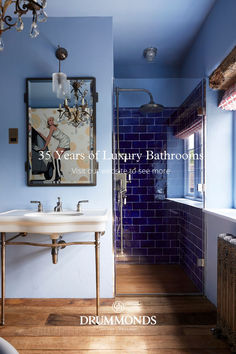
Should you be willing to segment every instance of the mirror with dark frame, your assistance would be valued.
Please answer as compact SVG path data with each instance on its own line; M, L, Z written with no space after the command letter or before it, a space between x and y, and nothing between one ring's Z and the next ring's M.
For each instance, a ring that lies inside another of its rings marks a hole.
M68 89L63 98L58 98L55 92L53 92L51 79L26 79L27 93L27 184L30 186L91 186L96 185L96 90L96 82L95 78L72 77L68 79Z

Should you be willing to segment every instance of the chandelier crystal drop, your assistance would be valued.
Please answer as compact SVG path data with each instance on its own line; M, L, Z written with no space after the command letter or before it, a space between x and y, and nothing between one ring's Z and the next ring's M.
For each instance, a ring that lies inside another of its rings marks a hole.
M30 37L32 38L36 38L39 34L38 26L36 22L32 22L30 33Z
M0 51L3 51L4 47L4 43L1 35L0 38Z
M38 15L38 22L42 23L47 21L47 15L45 11L43 10L45 9L41 9Z
M16 23L16 29L19 33L20 32L24 29L24 25L21 15L20 16L19 14L18 19Z
M4 47L2 36L4 32L14 27L15 27L18 32L21 32L24 28L24 24L21 16L28 14L27 13L31 12L32 16L32 24L30 30L30 36L35 39L39 34L38 23L42 22L46 22L47 18L47 15L45 11L45 8L47 4L47 0L0 0L0 51L2 51ZM12 12L10 9L11 5L14 6L14 15L18 16L15 18L8 13Z

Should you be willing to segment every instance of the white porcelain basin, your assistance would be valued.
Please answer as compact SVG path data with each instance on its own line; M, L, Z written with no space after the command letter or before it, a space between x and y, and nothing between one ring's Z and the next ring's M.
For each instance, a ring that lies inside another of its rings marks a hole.
M63 212L36 212L28 213L24 214L24 216L29 217L42 217L40 218L44 217L48 218L49 217L54 217L71 216L79 216L84 214L81 212L65 211L61 211Z
M96 210L86 210L81 213L71 210L60 212L38 212L26 210L11 210L6 212L0 213L0 232L22 232L42 234L50 234L78 232L101 232L105 231L106 223L108 216L107 210L103 209L98 209Z

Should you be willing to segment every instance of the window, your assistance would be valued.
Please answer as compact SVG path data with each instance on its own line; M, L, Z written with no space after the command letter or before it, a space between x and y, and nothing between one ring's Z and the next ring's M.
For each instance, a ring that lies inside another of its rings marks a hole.
M202 200L202 194L201 187L203 179L203 160L202 156L203 146L203 137L202 130L200 130L190 135L185 139L184 144L185 152L188 156L188 158L185 162L184 176L185 186L185 197L194 199L198 200Z

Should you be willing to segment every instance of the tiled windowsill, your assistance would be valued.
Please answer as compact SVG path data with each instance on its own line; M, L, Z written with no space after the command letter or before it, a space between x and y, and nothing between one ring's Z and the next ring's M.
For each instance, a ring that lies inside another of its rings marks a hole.
M203 210L204 212L205 213L218 216L229 221L231 221L236 222L236 209L226 208L228 209L205 209Z
M198 201L193 200L185 198L167 198L167 200L173 201L179 203L187 205L198 208L202 209L203 207L203 203Z

